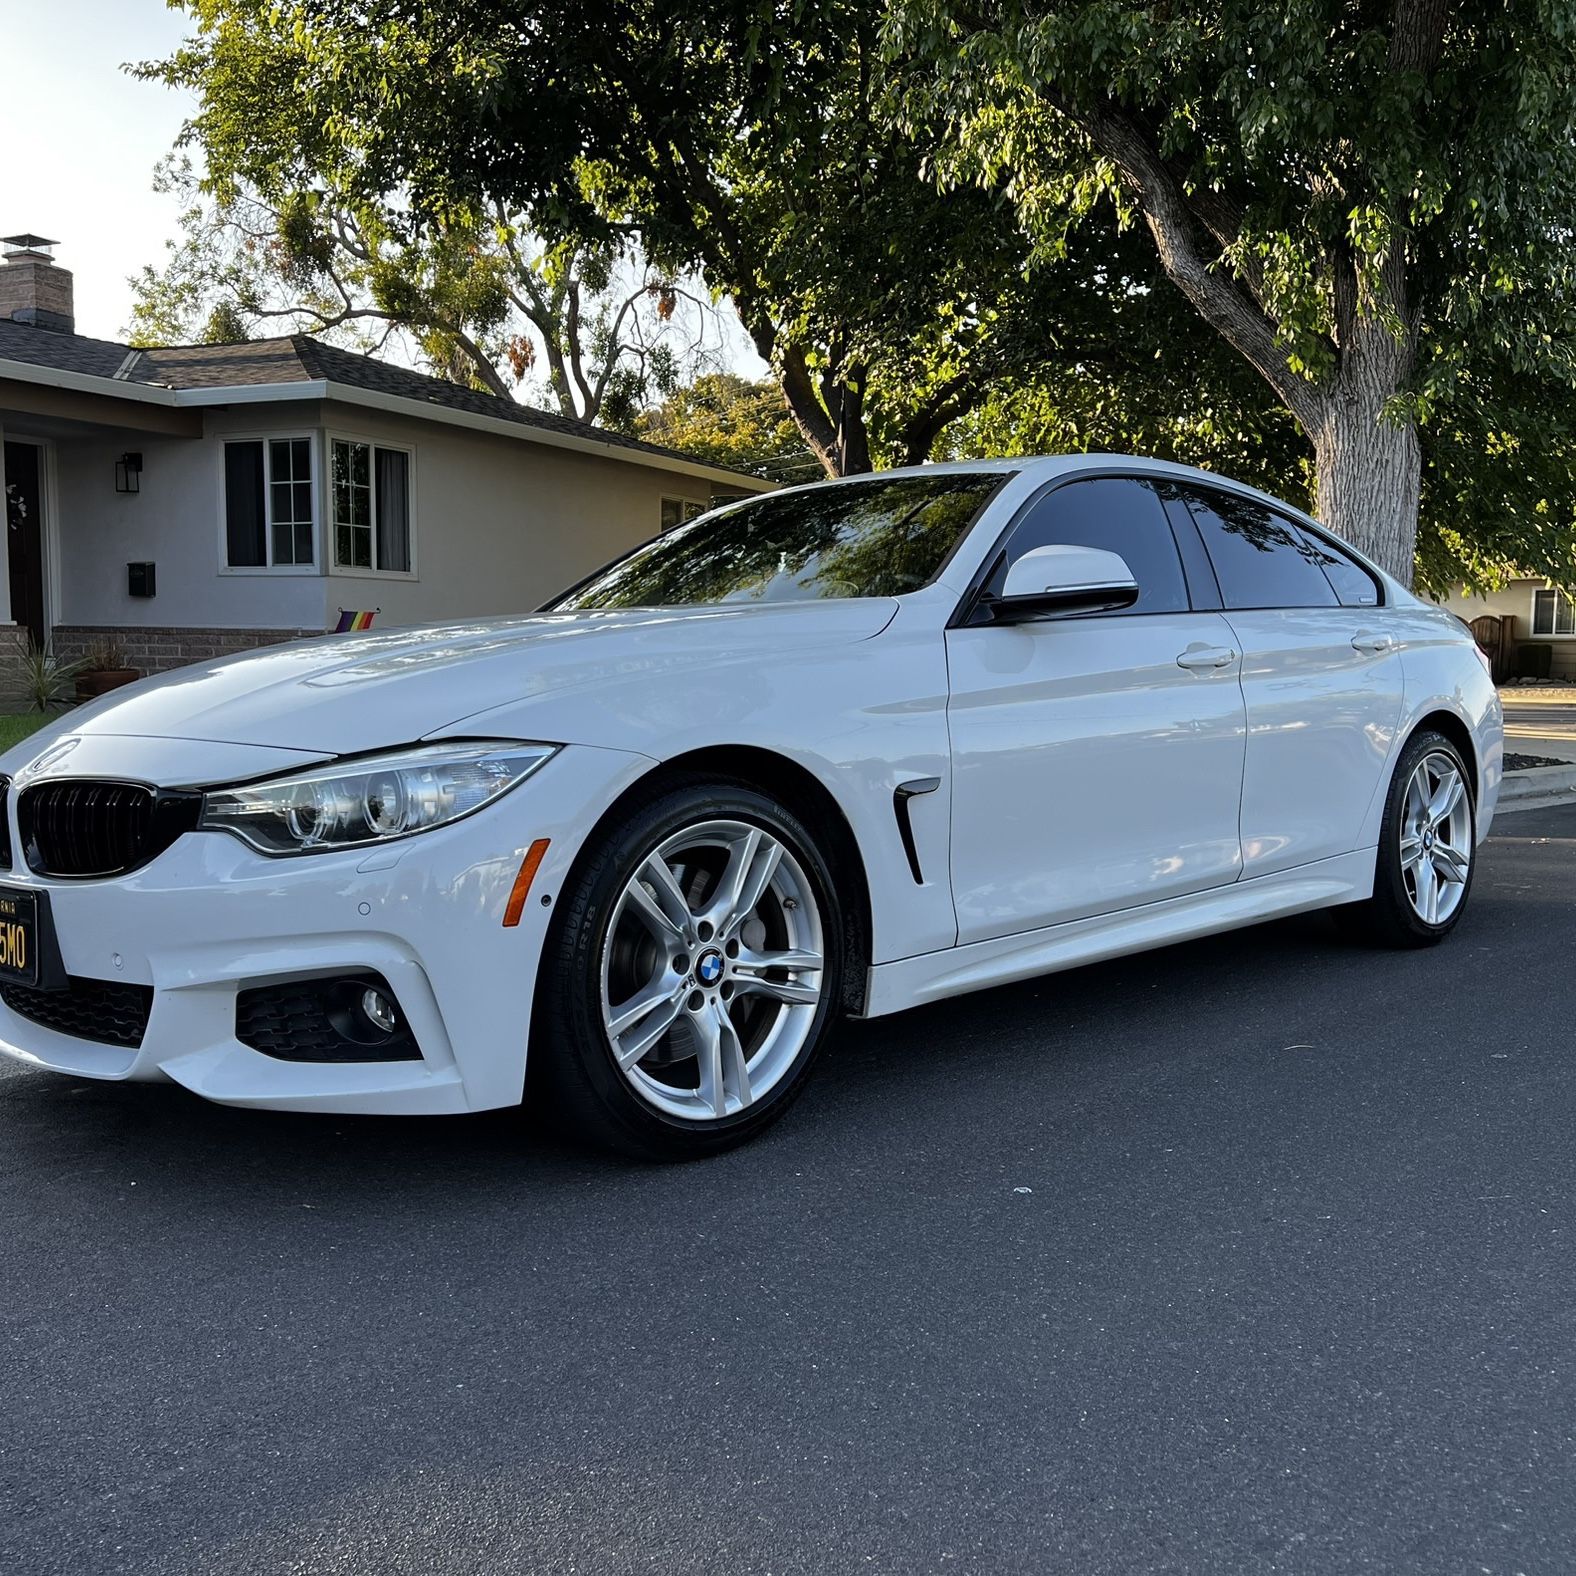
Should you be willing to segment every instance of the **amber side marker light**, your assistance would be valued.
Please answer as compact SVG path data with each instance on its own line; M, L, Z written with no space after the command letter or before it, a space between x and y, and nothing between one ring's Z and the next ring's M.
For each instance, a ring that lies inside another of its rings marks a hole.
M537 839L530 846L523 859L507 905L503 921L504 927L510 928L518 926L535 876L549 846L550 839Z

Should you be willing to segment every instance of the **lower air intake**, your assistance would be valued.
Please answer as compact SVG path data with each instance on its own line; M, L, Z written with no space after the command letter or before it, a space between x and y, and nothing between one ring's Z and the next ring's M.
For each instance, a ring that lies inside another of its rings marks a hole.
M41 1026L78 1039L135 1049L142 1044L155 994L152 987L72 977L64 990L47 991L14 984L0 987L0 997L13 1012Z

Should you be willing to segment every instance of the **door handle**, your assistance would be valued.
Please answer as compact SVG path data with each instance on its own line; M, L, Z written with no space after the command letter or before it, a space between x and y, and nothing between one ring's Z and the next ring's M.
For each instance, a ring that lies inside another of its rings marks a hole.
M1351 638L1351 646L1356 652L1378 654L1388 652L1396 645L1391 635L1366 631L1360 631Z
M1194 646L1189 648L1176 658L1178 666L1191 671L1205 671L1225 668L1236 661L1238 654L1235 649L1222 647Z

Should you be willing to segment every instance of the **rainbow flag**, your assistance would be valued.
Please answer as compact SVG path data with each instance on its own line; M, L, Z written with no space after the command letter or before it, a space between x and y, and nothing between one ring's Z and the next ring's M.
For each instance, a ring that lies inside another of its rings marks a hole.
M352 611L342 610L334 633L360 632L371 628L376 612L381 610Z

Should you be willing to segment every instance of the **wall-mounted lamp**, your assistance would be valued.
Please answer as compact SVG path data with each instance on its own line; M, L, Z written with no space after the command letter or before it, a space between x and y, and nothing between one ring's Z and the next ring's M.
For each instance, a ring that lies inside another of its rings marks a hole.
M143 466L142 454L138 452L127 452L122 454L115 464L115 489L117 493L134 494L140 492L140 477Z

